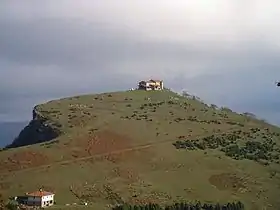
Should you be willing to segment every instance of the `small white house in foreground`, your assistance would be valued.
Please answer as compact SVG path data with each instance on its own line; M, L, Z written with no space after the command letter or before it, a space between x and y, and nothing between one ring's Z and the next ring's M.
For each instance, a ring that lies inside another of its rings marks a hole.
M52 206L54 203L54 196L55 194L51 192L44 191L41 189L38 191L33 192L29 193L26 193L26 202L25 204L29 206L36 206L45 207Z

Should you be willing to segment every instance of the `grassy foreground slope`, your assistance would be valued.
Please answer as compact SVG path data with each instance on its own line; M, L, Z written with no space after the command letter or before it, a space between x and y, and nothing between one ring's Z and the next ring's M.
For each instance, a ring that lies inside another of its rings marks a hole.
M154 202L165 204L174 200L196 200L212 202L228 202L239 200L243 202L248 209L279 209L280 178L279 155L279 128L254 119L249 118L226 109L218 109L212 108L196 100L183 97L169 91L129 91L80 96L53 101L37 106L36 109L51 123L55 124L61 130L61 136L49 142L11 149L0 152L0 192L4 198L35 190L40 187L56 192L57 208L66 209L79 209L70 204L86 201L96 209L106 208L110 204L125 202L137 203ZM223 136L225 140L221 141L215 136ZM236 146L228 148L226 144ZM201 142L197 146L194 141ZM188 142L195 143L190 146ZM234 140L230 136L235 135Z

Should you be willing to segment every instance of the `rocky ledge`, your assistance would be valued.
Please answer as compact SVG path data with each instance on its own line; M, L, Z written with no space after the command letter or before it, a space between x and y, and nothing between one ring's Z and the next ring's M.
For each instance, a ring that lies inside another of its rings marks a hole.
M37 106L35 106L33 110L33 118L26 127L22 130L17 138L9 145L5 148L12 148L30 145L38 143L40 143L52 140L58 137L61 133L60 129L58 128L62 127L56 123L51 122L48 118L44 117L37 108Z

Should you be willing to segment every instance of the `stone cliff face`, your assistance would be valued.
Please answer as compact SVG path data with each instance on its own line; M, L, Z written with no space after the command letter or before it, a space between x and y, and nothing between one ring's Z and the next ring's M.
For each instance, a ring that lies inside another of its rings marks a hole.
M19 135L12 143L12 144L8 145L7 148L11 148L29 145L44 142L49 141L57 137L61 134L61 131L58 129L59 125L53 123L41 114L37 109L37 107L36 106L33 110L33 118L25 128L21 131Z

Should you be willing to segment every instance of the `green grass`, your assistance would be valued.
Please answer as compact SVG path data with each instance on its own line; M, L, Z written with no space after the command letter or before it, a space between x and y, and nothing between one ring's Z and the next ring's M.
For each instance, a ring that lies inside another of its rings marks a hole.
M268 165L262 165L255 161L246 159L236 160L226 155L217 149L193 150L178 150L172 145L178 140L190 140L197 139L214 134L230 133L234 131L240 131L241 135L238 144L243 145L249 140L248 135L243 132L254 133L252 128L269 129L270 133L274 133L273 140L279 147L279 128L255 119L249 118L226 109L222 110L211 108L197 100L185 98L169 91L129 91L80 96L53 101L37 106L36 110L42 114L51 125L58 127L63 134L53 141L2 151L0 155L0 191L4 198L21 194L27 191L36 190L40 187L56 192L57 209L83 209L87 208L102 209L120 202L138 203L151 201L163 204L184 200L191 201L198 200L206 202L218 202L225 203L238 200L242 201L248 209L276 209L280 204L278 200L280 179L280 168L278 163L273 162ZM83 201L89 202L89 207L75 206L65 204L79 203ZM270 137L268 132L258 136L257 141L261 142Z

